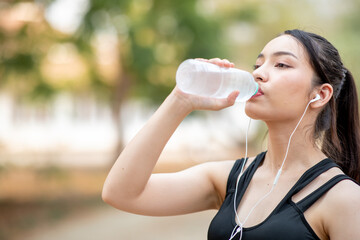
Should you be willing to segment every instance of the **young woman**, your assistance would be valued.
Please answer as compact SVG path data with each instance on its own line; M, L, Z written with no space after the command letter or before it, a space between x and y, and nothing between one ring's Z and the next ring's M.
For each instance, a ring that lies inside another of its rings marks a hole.
M360 188L358 184L360 180L360 141L358 105L355 83L351 74L343 65L336 49L326 40L318 35L298 30L291 30L270 41L258 56L253 74L260 87L259 92L246 103L245 111L250 118L263 120L268 128L268 150L255 157L233 161L222 161L205 163L177 173L161 174L152 174L153 169L164 146L180 123L193 110L219 110L233 105L238 92L231 93L227 99L214 99L186 94L175 88L144 127L126 147L112 168L106 180L103 191L103 200L116 208L133 213L158 216L183 214L210 209L219 209L209 228L208 239L284 239L291 240L316 239L349 240L360 239ZM227 68L235 65L226 60L213 59L207 61Z

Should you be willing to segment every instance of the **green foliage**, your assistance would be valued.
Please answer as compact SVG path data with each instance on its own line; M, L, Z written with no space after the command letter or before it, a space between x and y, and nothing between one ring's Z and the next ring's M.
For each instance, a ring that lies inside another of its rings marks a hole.
M35 68L35 63L34 56L30 53L20 53L22 52L18 53L12 57L8 59L4 59L2 63L5 69L14 71L18 71L22 73L26 73L30 71Z
M29 99L33 101L40 102L44 103L52 98L56 95L56 93L55 89L50 86L45 82L41 81L38 81L37 83L29 94Z
M162 101L174 86L176 68L184 59L197 57L210 58L215 57L228 58L244 68L252 65L255 58L266 42L285 29L296 28L317 32L326 36L340 35L334 38L343 54L345 60L355 69L360 50L357 43L360 39L359 16L359 3L354 0L342 1L343 14L338 13L333 17L326 15L321 7L321 2L303 1L236 1L176 0L172 1L160 0L89 0L86 12L77 31L73 34L68 35L60 33L53 29L46 22L38 23L29 22L15 32L9 33L0 27L0 72L2 79L1 83L19 81L27 81L31 87L25 88L23 94L38 95L42 97L28 99L45 99L54 95L58 91L91 91L102 99L108 101L129 97L140 97L156 101ZM84 61L87 68L86 83L54 85L41 71L41 65L53 45L71 43ZM100 33L114 34L119 48L117 68L120 73L108 82L98 69L97 56L93 44L94 38ZM34 3L48 6L55 1L49 0L38 0ZM10 8L20 1L11 1L3 6ZM125 80L130 83L123 84Z
M225 46L221 39L222 32L221 22L214 18L205 18L196 11L196 1L188 0L171 2L159 0L150 1L134 0L125 0L120 2L108 0L104 1L98 0L91 0L89 9L79 30L74 37L74 43L83 51L91 52L88 41L96 32L109 28L116 28L123 51L120 56L123 70L131 78L133 89L131 91L135 96L158 100L163 99L175 84L175 71L178 64L186 58L203 57L207 58L219 56L226 57ZM94 73L93 78L99 87L98 75Z

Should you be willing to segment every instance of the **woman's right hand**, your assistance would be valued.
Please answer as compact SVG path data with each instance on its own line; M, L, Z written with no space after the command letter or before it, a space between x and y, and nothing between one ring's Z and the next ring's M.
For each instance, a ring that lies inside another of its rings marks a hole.
M200 110L220 110L229 107L233 105L240 91L234 91L226 98L221 99L217 98L199 96L182 92L177 85L171 94L184 103L188 108L189 106L189 111ZM221 67L225 67L229 68L234 67L234 63L231 62L226 59L221 59L217 58L209 59L197 58L197 60L203 61L218 65Z

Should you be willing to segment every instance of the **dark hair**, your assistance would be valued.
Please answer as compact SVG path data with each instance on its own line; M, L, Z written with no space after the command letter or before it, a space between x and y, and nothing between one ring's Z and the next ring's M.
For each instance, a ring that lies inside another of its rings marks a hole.
M360 183L360 126L359 121L358 98L355 83L352 74L344 67L337 49L329 42L324 38L316 34L294 29L296 30L288 30L283 33L286 35L290 35L300 42L308 54L310 63L315 71L316 75L313 81L313 85L316 86L326 83L332 84L333 90L333 95L331 99L318 116L316 120L314 135L316 139L322 137L321 149L328 157L333 159L342 169L348 175Z

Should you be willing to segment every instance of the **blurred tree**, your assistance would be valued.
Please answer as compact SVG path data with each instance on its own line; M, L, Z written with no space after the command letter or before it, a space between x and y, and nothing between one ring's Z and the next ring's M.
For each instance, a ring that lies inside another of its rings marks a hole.
M90 0L88 10L77 32L72 36L72 40L84 55L88 56L89 65L98 70L92 72L92 84L95 91L108 99L112 105L113 115L116 122L120 123L120 112L123 101L130 96L134 96L156 102L161 101L175 85L175 76L176 68L183 59L201 56L205 57L226 56L224 45L221 40L221 22L214 18L203 17L195 1L191 0L178 0L169 2L162 0L124 0L120 1L108 0ZM115 63L115 73L106 79L97 66L99 62L99 57L91 46L95 42L88 39L97 40L97 46L101 48L103 41L110 38L115 39L113 52L117 52ZM121 135L121 125L118 124L118 131ZM119 151L123 143L119 142Z
M339 23L341 30L334 34L334 38L336 41L336 45L339 49L341 55L345 65L352 73L354 76L356 81L359 83L360 79L360 70L358 64L360 61L360 44L359 46L360 38L360 17L359 13L360 9L360 1L351 1L346 3L349 10L344 16L342 21ZM360 89L360 84L356 84L359 91Z
M222 33L221 21L213 17L206 17L197 1L189 0L178 0L170 2L162 0L89 0L86 12L77 30L71 34L62 33L51 28L45 20L45 12L43 7L48 8L57 1L40 1L28 2L24 3L20 1L9 2L0 6L4 13L16 11L20 7L36 7L41 13L41 19L26 21L21 21L21 26L10 30L0 27L0 41L1 65L0 72L3 79L13 87L19 96L31 96L42 100L47 99L59 91L69 91L77 93L87 93L91 92L106 102L110 103L119 136L118 152L122 147L121 124L120 119L121 107L125 99L131 96L140 97L149 101L158 102L163 99L175 85L175 75L176 69L180 62L187 58L198 57L226 57L225 45L221 39ZM70 64L61 66L67 68L66 73L58 74L59 62L54 66L53 61L60 61L65 56L74 59ZM76 67L84 70L73 73Z
M42 101L51 97L56 92L44 79L40 71L40 62L46 53L48 47L56 40L57 33L41 18L40 12L40 8L30 3L22 3L18 4L14 3L0 4L0 71L1 77L0 86L5 86L12 91L18 101L24 101L30 98ZM25 9L27 9L28 15L23 15Z
M123 101L129 97L141 98L158 103L165 97L174 86L176 68L184 59L196 57L212 58L213 57L228 58L237 63L240 68L253 63L258 53L267 41L285 29L292 28L301 28L310 31L322 28L322 32L339 31L344 25L348 39L353 39L354 44L340 44L346 50L350 45L357 46L358 37L358 5L355 0L346 0L343 5L353 6L354 12L343 11L347 17L343 26L339 20L339 8L327 4L328 9L319 7L325 0L315 4L313 1L279 1L245 0L240 3L235 0L175 0L171 1L159 0L82 0L84 13L79 19L79 23L73 32L62 32L49 25L46 16L49 10L62 0L35 0L31 1L7 1L0 3L0 64L1 84L13 89L19 99L37 99L42 103L60 91L69 91L77 95L95 95L111 106L114 122L117 127L119 143L117 153L122 147L122 131L120 118ZM352 48L347 53L347 59L357 59ZM337 10L336 18L330 13ZM320 24L314 29L313 22Z

